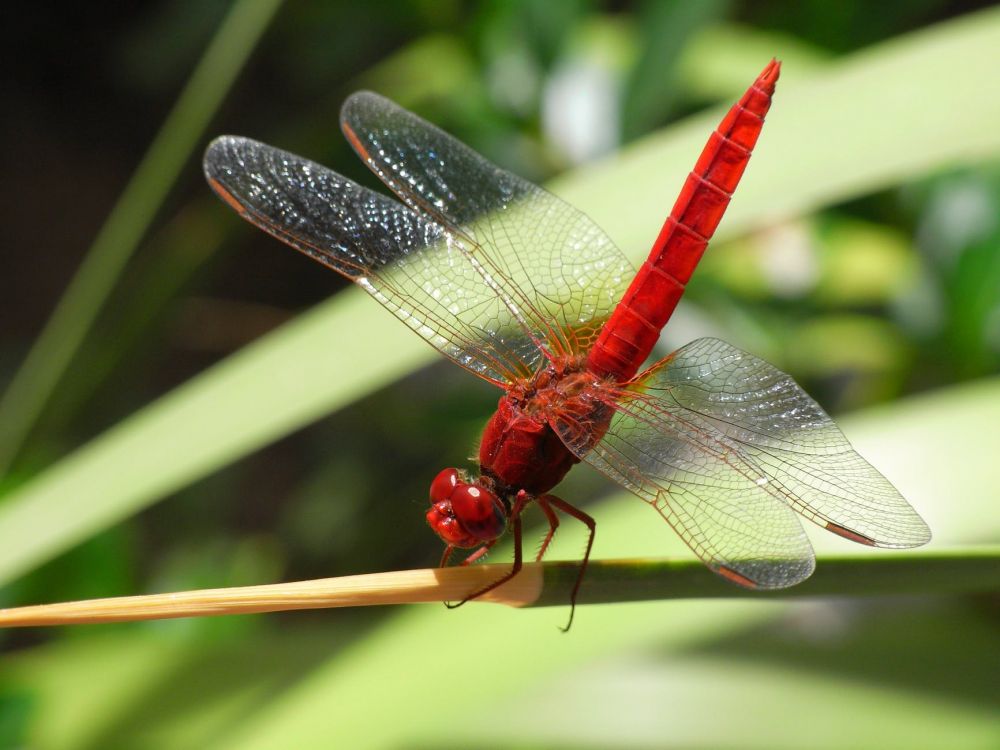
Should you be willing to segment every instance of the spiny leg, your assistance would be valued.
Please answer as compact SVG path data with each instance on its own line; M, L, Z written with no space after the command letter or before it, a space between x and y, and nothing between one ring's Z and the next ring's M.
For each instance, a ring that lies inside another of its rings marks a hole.
M474 592L455 604L445 602L445 606L451 609L456 608L469 601L478 598L502 585L516 576L521 570L523 566L523 552L521 514L525 506L532 498L521 490L518 494L510 515L514 544L514 559L510 571L485 587Z
M459 563L459 566L468 566L485 556L491 548L495 545L497 540L493 540L481 546ZM456 547L452 545L448 545L445 550L439 567L446 567L448 561ZM449 602L445 602L446 607L451 608L459 606L466 601L468 601L468 597L460 602L453 605Z
M460 566L470 565L485 556L491 548L495 545L497 540L493 540L485 543L459 563ZM452 555L457 548L455 545L448 545L444 551L438 567L442 568L446 567Z
M560 523L558 515L553 511L546 498L547 496L536 497L537 504L544 514L549 524L549 529L542 542L536 555L535 561L539 563L542 559L558 528Z
M459 563L460 566L466 566L472 564L486 555L490 549L495 545L497 540L493 540L481 546ZM440 569L446 567L453 552L458 548L453 545L448 545L444 551L439 565ZM459 606L468 599L464 599L457 604L453 605L448 602L444 602L446 607L453 608Z
M596 532L596 523L593 518L581 510L557 497L550 495L545 495L536 499L541 508L546 504L550 504L561 511L585 524L589 530L588 540L585 551L574 586L571 593L571 610L569 620L566 626L562 628L563 632L568 632L572 624L575 612L576 600L589 560Z
M497 540L493 540L484 544L473 552L460 563L461 566L467 566L477 561L485 556L492 547L496 544Z

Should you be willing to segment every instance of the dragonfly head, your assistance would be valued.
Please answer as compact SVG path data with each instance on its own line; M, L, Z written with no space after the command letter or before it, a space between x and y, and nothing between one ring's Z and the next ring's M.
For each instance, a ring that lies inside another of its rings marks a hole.
M426 515L428 524L446 544L461 548L471 548L498 538L505 531L507 519L507 507L493 491L485 487L482 482L471 483L464 480L456 468L442 470L432 482L430 489L431 508Z

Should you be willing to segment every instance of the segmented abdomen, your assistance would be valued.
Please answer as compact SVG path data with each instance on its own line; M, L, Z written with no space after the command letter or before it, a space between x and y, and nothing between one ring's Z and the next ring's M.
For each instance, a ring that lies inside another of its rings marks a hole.
M618 382L625 382L634 375L648 356L682 295L685 287L717 226L746 167L768 111L781 64L773 59L742 97L731 109L711 136L686 182L648 257L604 327L587 360L588 369L602 376L611 376Z

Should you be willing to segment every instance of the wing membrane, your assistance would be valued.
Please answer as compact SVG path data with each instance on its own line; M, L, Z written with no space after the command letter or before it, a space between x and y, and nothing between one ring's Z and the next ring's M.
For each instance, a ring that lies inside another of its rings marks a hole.
M342 128L357 152L379 178L409 206L467 239L484 278L502 297L512 313L540 343L553 353L586 353L633 276L633 268L602 230L581 212L541 188L499 168L448 134L382 97L370 92L359 92L345 102L341 116Z
M652 504L710 567L737 582L763 588L779 588L799 582L812 573L813 554L794 512L856 542L883 547L913 547L929 541L930 533L924 522L886 479L856 453L830 418L790 377L763 361L716 339L700 339L682 348L641 376L636 383L611 395L595 390L592 396L614 411L606 431L595 444L593 425L580 425L568 415L558 415L551 424L574 453Z
M205 153L204 168L211 186L247 220L357 283L433 346L465 368L499 385L513 378L531 373L541 354L499 297L476 270L462 239L440 224L389 197L369 190L326 168L295 155L249 139L227 136L215 140Z
M764 361L719 340L707 338L690 343L673 354L665 366L655 368L642 380L641 391L657 399L659 407L707 432L713 432L728 449L744 454L768 480L768 487L804 517L835 532L875 546L900 548L918 546L930 540L930 529L896 489L853 448L830 417L790 377Z
M651 504L710 569L744 586L767 589L787 587L806 579L814 569L814 554L795 512L760 485L758 471L744 456L731 450L691 424L663 412L655 399L623 390L619 395L607 432L592 446L587 446L592 430L561 414L550 423L570 448L580 457Z

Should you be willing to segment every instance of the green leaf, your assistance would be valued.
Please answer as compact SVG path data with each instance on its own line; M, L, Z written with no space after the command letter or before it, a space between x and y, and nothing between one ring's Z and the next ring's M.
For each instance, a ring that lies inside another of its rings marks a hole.
M787 665L711 652L695 655L658 653L652 650L639 658L622 655L606 663L572 671L543 686L529 685L525 694L501 703L518 721L500 723L489 735L493 747L656 747L758 748L762 750L906 747L994 748L1000 739L994 710L988 706L957 703L930 692L882 684L879 680L814 671L802 664ZM445 733L429 733L427 746L451 748L470 747L481 741L481 727L489 719L482 710ZM878 663L880 654L870 648L866 655ZM989 650L989 640L979 644Z
M516 703L526 686L543 687L587 664L599 664L617 654L655 654L662 658L758 626L792 612L809 612L798 605L758 597L746 600L711 600L580 607L571 634L563 635L555 627L564 624L564 612L545 608L518 610L482 605L457 608L412 607L320 667L312 675L220 743L220 747L265 748L279 744L309 746L332 736L353 747L392 747L412 745L416 736L429 746L484 730L489 714ZM1000 421L1000 378L872 410L844 421L845 432L860 452L880 467L927 519L935 536L928 549L1000 539L1000 519L995 511L995 492L982 489L996 485L995 456L1000 455L1000 431L976 429ZM596 558L674 554L683 546L649 506L624 493L588 510L598 519ZM900 722L909 710L925 710L933 701L904 694L873 703L859 720L872 727L884 705L892 708L885 719ZM979 737L983 729L983 712L956 706L949 714L959 734ZM869 552L865 548L810 527L810 535L818 551ZM450 691L442 711L440 695L421 686L442 686L463 678L476 680L475 689ZM586 704L559 718L561 722L586 721ZM865 703L846 699L834 705L860 711ZM816 697L829 692L815 681L805 681ZM378 720L387 705L392 707L392 721ZM575 537L567 547L578 551L582 539ZM914 646L913 659L926 656ZM886 557L906 553L884 550ZM791 688L771 686L777 694Z
M905 599L871 611L897 613L898 629L857 657L868 670L857 676L794 679L803 662L788 651L789 622L810 621L810 605L755 597L746 600L688 601L580 607L571 635L558 633L566 611L544 608L517 610L476 603L450 612L439 606L406 607L392 620L356 638L330 634L329 647L312 640L312 655L295 650L294 619L274 616L270 647L251 643L247 652L227 659L164 647L163 637L96 650L86 643L72 655L63 649L0 670L0 678L22 678L43 691L45 710L35 716L33 737L78 738L39 746L87 746L86 738L120 737L125 729L140 735L210 731L179 745L237 747L322 746L332 737L350 747L412 747L419 737L432 747L477 736L497 709L526 710L532 715L524 731L543 734L544 721L529 698L533 689L551 695L552 681L578 682L578 669L608 669L608 660L637 658L650 669L658 658L666 664L652 684L668 695L690 684L700 689L664 705L665 716L681 722L679 739L697 729L695 706L729 700L742 707L742 695L761 711L780 697L800 707L799 691L868 732L881 725L881 737L912 737L915 730L907 714L939 712L956 737L968 738L971 746L989 747L985 713L976 704L909 688L892 690L878 683L889 663L903 671L911 661L923 666L933 683L968 679L968 672L947 672L957 651L965 655L962 664L983 661L975 643L993 643L995 624L970 646L967 637L978 632L968 616L925 614L934 599L924 599L917 610L929 623L915 634ZM870 410L843 420L845 431L857 449L885 472L929 522L935 536L928 550L911 558L933 558L935 549L1000 539L1000 516L995 512L996 456L1000 454L1000 431L982 429L1000 422L1000 377ZM598 520L597 558L683 554L683 544L648 506L623 493L589 509ZM746 635L737 646L745 662L734 667L730 684L713 661L683 662L677 655L762 626L788 615L775 648L791 662L778 670L761 670L746 662L761 638ZM837 634L823 631L855 615L856 606L840 603L831 615L815 618L820 628L816 650L838 659L846 652ZM811 527L813 541L819 552L874 554L870 550ZM586 725L591 705L569 702L562 722ZM768 721L761 743L790 744L783 725ZM288 662L290 684L274 685L267 662ZM444 711L437 687L475 678L475 689L449 691ZM205 674L212 663L230 675L205 688ZM568 523L564 547L576 553L583 545ZM911 553L884 550L887 566ZM909 646L888 663L886 656L896 642ZM327 626L333 633L343 620L330 612ZM942 730L930 721L918 726L934 736ZM244 662L260 666L250 675L236 666ZM760 681L761 693L747 697L744 691ZM592 684L610 686L614 670ZM632 667L630 680L649 673ZM670 674L700 679L667 680ZM945 566L970 557L957 554Z

